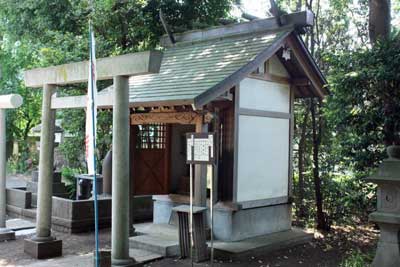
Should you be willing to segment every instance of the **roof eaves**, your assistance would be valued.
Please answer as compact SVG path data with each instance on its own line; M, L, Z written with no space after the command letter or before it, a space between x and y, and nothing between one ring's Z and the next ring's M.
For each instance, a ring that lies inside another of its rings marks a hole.
M322 84L322 88L320 88L326 96L327 95L329 94L329 91L326 86L328 83L324 75L321 71L310 52L309 51L306 47L304 41L300 38L299 34L295 33L294 36L298 43L299 43L300 47L304 52L304 54L314 70L320 80L321 84Z
M253 71L265 61L274 55L278 51L285 41L285 39L295 30L292 28L284 33L267 48L257 55L254 60L251 61L219 83L203 93L194 98L194 105L196 108L200 108L221 95L228 90L236 85L249 74Z

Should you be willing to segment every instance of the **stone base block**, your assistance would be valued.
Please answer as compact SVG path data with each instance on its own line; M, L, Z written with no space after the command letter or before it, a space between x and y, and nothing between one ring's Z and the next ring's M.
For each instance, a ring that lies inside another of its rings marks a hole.
M111 265L111 251L109 250L100 250L99 253L99 262L98 267L110 267ZM94 250L93 255L93 266L96 267L97 267L96 262L96 253Z
M112 259L111 264L112 262L111 267L142 267L143 265L143 263L137 262L135 260L131 259L129 260L113 260Z
M15 240L15 232L11 230L7 229L0 229L0 242L6 241Z
M229 242L238 241L259 236L290 230L291 228L291 204L282 204L280 205L268 206L255 208L235 210L228 208L215 208L214 215L214 235L216 239Z
M24 244L24 252L36 259L45 259L58 257L62 256L62 240L53 240L41 242L30 239L25 239Z

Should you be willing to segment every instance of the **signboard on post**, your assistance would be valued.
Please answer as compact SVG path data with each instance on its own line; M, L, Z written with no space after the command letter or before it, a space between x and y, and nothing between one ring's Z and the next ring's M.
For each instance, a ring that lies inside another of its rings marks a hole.
M201 164L205 165L209 164L214 166L216 162L217 151L216 146L216 133L186 133L187 149L187 164L190 164L190 213L189 220L190 250L192 265L193 267L193 247L196 246L199 250L200 248L205 249L204 256L206 253L206 247L203 247L199 244L194 245L193 230L193 175L192 164ZM210 197L210 213L211 225L210 229L211 233L211 266L213 266L214 253L213 244L213 188L214 178L212 174L211 178ZM203 219L203 215L197 218ZM196 232L202 231L202 229L198 229ZM197 255L203 254L197 251ZM204 223L200 223L199 225L204 225ZM199 241L199 238L195 239Z
M215 133L187 133L186 137L187 139L187 164L214 164L216 159L215 138Z

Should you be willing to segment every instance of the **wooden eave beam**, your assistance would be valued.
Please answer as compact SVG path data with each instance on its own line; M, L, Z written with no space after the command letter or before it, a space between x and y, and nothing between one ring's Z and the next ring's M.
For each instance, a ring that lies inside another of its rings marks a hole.
M96 63L97 75L97 80L104 80L111 79L115 76L129 76L153 73L158 73L160 68L162 56L162 52L158 51L147 51L145 52L134 53L117 56L98 59ZM45 84L60 85L88 82L88 60L80 62L42 68L31 69L24 72L24 79L26 87L41 87Z
M312 63L310 58L305 55L305 53L308 53L307 49L304 49L299 42L294 34L292 34L287 38L287 42L291 49L294 55L297 59L299 63L307 77L310 81L316 93L319 98L324 98L327 93L324 87L324 82L320 75L316 73L318 70Z
M132 125L141 125L158 123L179 124L197 124L202 121L203 116L199 113L191 111L186 112L167 112L139 113L131 114L130 120Z

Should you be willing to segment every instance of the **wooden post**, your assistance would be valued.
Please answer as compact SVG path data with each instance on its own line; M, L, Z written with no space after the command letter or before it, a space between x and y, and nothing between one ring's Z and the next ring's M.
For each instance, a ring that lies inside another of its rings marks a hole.
M206 207L207 205L207 165L203 164L196 164L195 167L194 188L194 205L197 206L202 207ZM208 124L204 124L202 118L201 118L197 120L196 125L196 132L199 133L204 133L208 132Z

